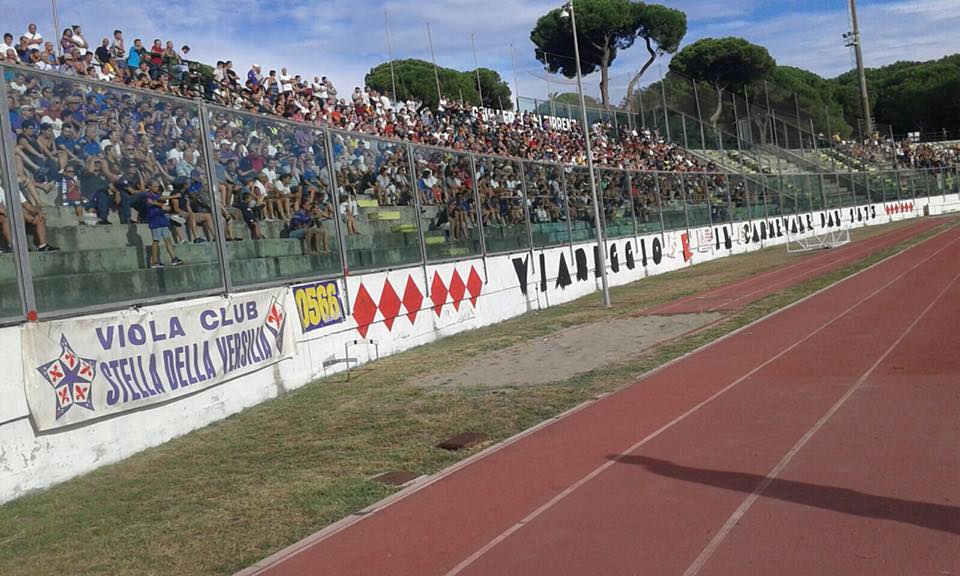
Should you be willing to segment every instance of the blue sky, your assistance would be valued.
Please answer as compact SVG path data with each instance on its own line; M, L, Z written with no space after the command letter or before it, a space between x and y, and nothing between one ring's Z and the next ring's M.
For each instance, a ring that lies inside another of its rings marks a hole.
M394 57L430 59L425 24L430 22L439 65L469 70L474 68L470 34L475 34L480 65L498 70L513 88L511 44L516 55L519 93L540 98L547 93L549 77L534 58L529 33L538 16L563 2L556 0L422 0L416 2L348 0L301 1L235 0L220 2L197 0L122 3L104 0L60 0L60 25L80 24L89 42L95 45L115 28L123 29L128 42L140 36L148 46L154 37L190 45L201 60L232 59L238 69L245 72L254 61L266 69L287 66L291 73L329 76L344 94L360 83L369 68L388 59L383 14L389 13ZM841 34L849 29L846 0L666 0L661 3L686 11L690 26L684 45L702 37L741 36L767 47L779 63L807 68L825 76L834 76L852 68L852 56L842 44ZM935 58L960 51L960 0L861 0L858 4L867 66L877 66L897 61ZM28 22L36 22L47 38L53 33L50 5L44 0L25 2L4 1L3 27L19 37ZM622 53L611 69L611 98L616 101L622 98L630 73L642 66L646 52L640 45ZM552 91L573 91L569 80L553 78L548 88ZM599 73L585 79L587 93L598 94ZM656 79L656 66L648 72L648 80Z

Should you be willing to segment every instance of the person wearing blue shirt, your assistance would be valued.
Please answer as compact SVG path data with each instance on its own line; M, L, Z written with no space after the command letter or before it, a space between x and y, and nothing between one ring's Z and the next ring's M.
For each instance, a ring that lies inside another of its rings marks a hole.
M146 201L146 218L152 237L150 268L162 268L163 265L159 258L159 245L162 240L173 266L179 266L184 262L176 256L172 239L172 234L169 227L170 221L166 213L166 202L160 194L161 186L159 182L153 180L145 197Z
M127 60L127 65L131 70L135 70L139 68L141 63L141 57L143 50L141 39L136 39L133 46L129 49Z

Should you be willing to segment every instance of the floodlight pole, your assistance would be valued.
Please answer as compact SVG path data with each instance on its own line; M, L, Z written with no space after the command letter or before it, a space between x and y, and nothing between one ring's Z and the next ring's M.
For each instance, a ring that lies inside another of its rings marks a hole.
M390 29L388 15L388 13L385 9L384 13L385 21L385 27L390 64L392 88L393 93L392 98L394 103L398 102L399 98L397 93L395 72Z
M53 15L53 19L54 33L51 38L51 40L55 39L57 34L61 34L60 24L56 0L51 0L51 7ZM55 41L54 43L56 47L58 56L62 56L63 52L61 44L59 41Z
M588 121L584 93L583 94L581 65L575 17L574 2L570 0L563 8L562 16L564 12L569 14L573 34L578 92L580 103L582 127L586 148L588 169L597 236L598 260L596 264L600 269L603 303L608 309L611 305L606 267L606 253L594 168L594 164L591 144L590 127Z
M475 34L471 33L471 39L475 63L475 67L476 77L478 85L478 91L480 100L480 104L479 106L481 109L485 107L483 100L483 92L480 74L475 40Z
M861 104L866 124L866 130L868 137L873 134L873 125L870 112L869 98L867 88L858 21L856 6L856 0L849 0L849 6L852 25L852 37L850 41L854 48L858 74Z
M443 100L439 78L438 70L432 39L430 24L428 21L426 24L428 39L433 67L438 99L438 105ZM461 99L462 101L462 94Z

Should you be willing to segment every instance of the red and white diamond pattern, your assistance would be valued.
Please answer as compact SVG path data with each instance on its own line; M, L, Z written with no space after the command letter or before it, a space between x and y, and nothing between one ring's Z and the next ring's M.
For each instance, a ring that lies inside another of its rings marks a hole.
M386 327L390 332L404 309L409 323L414 324L426 297L411 276L408 275L402 297L398 295L396 290L388 278L384 280L379 300L375 300L365 285L361 283L353 304L353 315L360 336L365 338L371 326L377 318L378 311ZM429 297L435 314L439 317L445 304L451 303L458 312L464 300L468 299L475 310L483 287L483 281L475 266L471 266L466 283L456 268L446 282L438 271L434 273Z

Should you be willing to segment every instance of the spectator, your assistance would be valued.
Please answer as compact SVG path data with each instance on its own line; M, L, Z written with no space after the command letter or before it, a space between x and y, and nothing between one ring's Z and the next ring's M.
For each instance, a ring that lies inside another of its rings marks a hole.
M73 33L72 38L73 43L75 44L80 56L84 56L89 50L89 45L81 33L81 29L79 25L73 25L72 28Z
M132 70L136 70L140 68L145 54L141 39L134 39L134 44L130 49L126 62L128 67Z
M9 51L13 51L16 55L16 45L14 42L13 34L9 33L3 33L3 41L0 45L0 54L3 58L7 58Z
M27 31L23 36L23 37L27 38L29 45L38 49L40 49L44 43L42 35L38 32L37 27L35 23L29 23Z
M169 208L169 201L165 199L158 193L159 183L154 181L146 195L146 217L152 238L150 268L162 268L163 264L160 259L159 248L161 240L171 260L171 265L176 266L182 265L183 261L176 255L170 228L171 223L167 215Z
M109 49L112 60L125 66L126 62L127 51L126 49L122 31L116 28L113 33L113 37Z
M21 191L20 195L21 209L27 233L32 233L36 247L37 252L50 252L59 251L59 248L47 243L46 234L46 218L42 210L35 204L29 201ZM0 185L0 232L8 248L12 246L12 241L6 206L6 193Z

